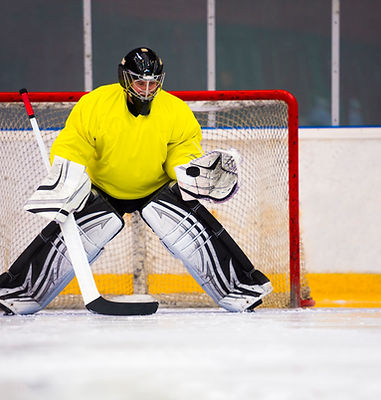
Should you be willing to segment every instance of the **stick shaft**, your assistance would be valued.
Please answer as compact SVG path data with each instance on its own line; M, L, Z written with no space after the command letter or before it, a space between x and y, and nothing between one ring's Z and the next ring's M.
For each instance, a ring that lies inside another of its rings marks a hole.
M66 218L65 222L60 224L61 229L69 255L81 292L85 305L100 297L100 295L95 282L82 242L76 222L72 213Z
M42 136L36 119L33 115L33 117L30 117L30 122L37 141L42 158L47 171L49 171L51 166L49 160L47 150L43 141Z

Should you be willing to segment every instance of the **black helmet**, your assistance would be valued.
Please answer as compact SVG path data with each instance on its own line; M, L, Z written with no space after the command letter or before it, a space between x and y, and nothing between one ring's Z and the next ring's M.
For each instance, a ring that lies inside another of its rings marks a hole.
M135 115L141 114L148 115L151 107L151 102L162 86L165 74L163 71L163 64L161 60L154 51L148 48L140 47L129 52L122 60L118 67L118 74L119 82L130 96L131 103L127 101L130 111Z

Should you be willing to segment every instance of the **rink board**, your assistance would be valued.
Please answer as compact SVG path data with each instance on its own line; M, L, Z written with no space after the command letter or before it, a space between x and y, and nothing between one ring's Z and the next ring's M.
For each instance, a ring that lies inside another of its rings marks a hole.
M381 274L351 273L308 273L307 277L311 290L312 297L316 303L315 307L374 307L381 308ZM175 293L186 290L189 293L202 293L203 291L199 285L195 282L191 276L178 274L153 274L148 277L149 291L151 294L170 293ZM133 278L132 274L124 274L120 275L110 274L96 274L95 279L100 292L105 288L115 287L111 282L117 280L125 282L124 287L133 287ZM80 293L76 278L74 278L61 294L64 295L79 295ZM282 288L275 286L274 290L275 294L281 292ZM115 291L114 295L133 294L131 293L121 293ZM274 279L276 283L280 279ZM186 279L186 285L183 284ZM270 281L274 277L270 277Z

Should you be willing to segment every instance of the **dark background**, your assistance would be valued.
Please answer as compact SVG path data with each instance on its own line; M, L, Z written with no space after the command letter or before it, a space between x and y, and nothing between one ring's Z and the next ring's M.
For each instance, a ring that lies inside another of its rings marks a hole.
M284 89L294 93L299 103L301 125L321 126L330 124L331 66L331 0L216 0L216 89ZM93 75L94 87L117 81L117 65L127 52L136 46L148 46L158 52L165 64L166 77L164 86L166 90L207 90L206 0L146 0L141 2L125 0L92 0ZM27 87L29 91L75 91L84 89L83 36L82 0L2 0L0 17L1 57L0 91L17 91L22 87ZM340 119L341 125L380 125L381 87L381 0L341 0Z

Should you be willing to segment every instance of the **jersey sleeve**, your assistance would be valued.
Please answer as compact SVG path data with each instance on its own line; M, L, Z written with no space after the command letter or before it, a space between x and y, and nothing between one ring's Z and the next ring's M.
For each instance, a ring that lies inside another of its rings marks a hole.
M65 126L59 134L51 147L50 159L52 163L55 155L57 155L64 158L86 166L95 149L95 138L90 136L90 123L92 103L89 95L84 95L73 108L65 124Z
M176 180L176 175L174 169L178 165L187 163L193 159L197 158L203 155L203 151L201 145L202 134L201 133L201 128L193 113L187 105L184 103L176 112L176 116L174 125L174 133L172 136L172 140L168 143L167 152L167 158L164 167L167 174L171 179Z

